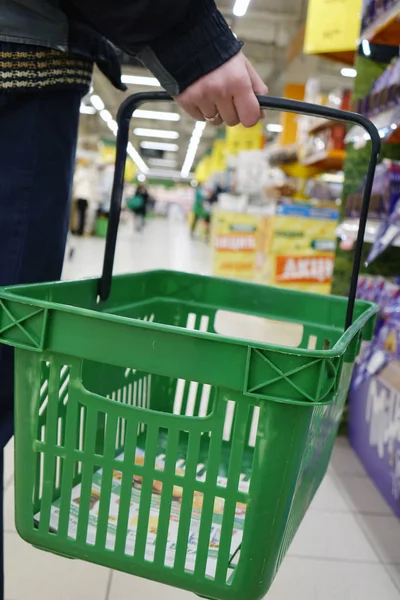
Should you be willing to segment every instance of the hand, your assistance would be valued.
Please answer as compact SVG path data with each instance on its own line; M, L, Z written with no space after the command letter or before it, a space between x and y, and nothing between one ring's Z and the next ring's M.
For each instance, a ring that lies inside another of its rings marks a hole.
M210 119L219 114L220 119L216 119L213 124L218 126L224 122L227 126L234 126L241 122L245 127L253 127L262 117L256 94L268 95L268 89L244 55L240 53L220 67L201 78L176 97L177 101L186 112L195 119L202 121L206 118Z

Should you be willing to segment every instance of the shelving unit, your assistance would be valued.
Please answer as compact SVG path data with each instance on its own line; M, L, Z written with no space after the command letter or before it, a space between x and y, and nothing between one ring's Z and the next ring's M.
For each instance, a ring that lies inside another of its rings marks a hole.
M302 161L305 166L316 166L322 171L341 170L343 167L345 156L346 154L344 150L331 150L329 151L323 151L310 156L306 158Z
M384 12L370 25L362 31L360 38L360 44L365 38L372 43L391 45L398 45L400 38L400 0L396 4Z
M315 119L316 124L310 128L309 133L309 135L315 135L320 132L327 129L331 129L335 126L338 125L338 121L330 120L322 120L322 122L320 118L316 118L318 119Z
M368 117L375 125L380 133L382 140L388 143L400 143L400 103L399 105L381 112L376 115ZM367 141L368 137L360 126L353 126L348 132L345 139L346 142L354 142L363 145L362 140Z
M358 44L367 39L370 43L371 55L357 56L355 67L357 71L353 99L358 104L361 113L363 106L372 112L366 113L378 129L382 140L381 158L399 159L400 155L400 124L400 100L378 113L374 109L381 100L377 91L368 103L364 101L383 66L382 59L376 57L385 55L379 51L379 45L393 46L393 57L396 53L396 49L400 44L400 0L398 0L394 5L380 14L378 18L361 32ZM348 157L344 171L344 197L356 193L362 185L368 159L368 137L360 127L354 126L347 133L345 141L352 146L347 151ZM333 293L346 294L353 261L353 251L342 246L337 251L333 287ZM388 277L398 273L400 240L396 240L383 256L377 258L368 268L362 267L362 273L377 274ZM358 219L351 219L344 217L337 230L338 237L355 240L358 233ZM382 221L372 219L368 221L365 238L366 245L363 256L365 259L369 252L369 245L375 242ZM396 100L396 90L391 88L390 95L381 99L388 104Z
M337 227L336 233L339 238L344 238L353 240L355 242L357 238L359 227L359 219L346 219ZM369 220L367 223L366 231L364 239L365 242L371 244L375 242L376 238L378 232L382 222L379 220ZM391 245L395 247L400 247L400 239L398 239Z

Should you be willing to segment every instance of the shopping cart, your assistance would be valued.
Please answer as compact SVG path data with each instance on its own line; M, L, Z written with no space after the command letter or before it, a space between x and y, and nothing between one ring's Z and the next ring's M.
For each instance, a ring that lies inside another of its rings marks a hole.
M381 141L375 127L362 116L285 99L259 97L261 107L354 122L367 129L373 143L348 300L184 273L157 271L112 277L131 113L144 101L170 100L165 93L146 93L129 97L118 112L117 160L102 279L11 287L0 290L0 341L16 347L15 482L17 530L24 539L38 547L64 556L78 558L189 590L208 599L258 600L267 592L327 468L360 342L372 336L376 306L354 300L372 183ZM215 322L220 310L299 324L302 330L299 347L288 347L218 335Z

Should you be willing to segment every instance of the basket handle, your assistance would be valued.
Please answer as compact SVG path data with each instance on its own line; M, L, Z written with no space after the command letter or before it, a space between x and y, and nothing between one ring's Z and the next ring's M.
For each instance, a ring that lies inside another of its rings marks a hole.
M359 114L289 99L269 96L258 96L261 108L320 117L360 125L369 135L372 142L371 155L365 185L350 285L345 325L345 330L351 326L353 319L358 277L361 264L361 259L368 213L375 171L381 147L381 142L378 130L369 119ZM98 293L100 301L107 301L111 290L112 275L124 182L124 175L129 137L130 120L134 111L145 102L164 101L171 101L171 97L165 92L145 92L132 95L125 100L120 107L117 117L118 129L116 144L116 160L106 245L102 276L99 282Z

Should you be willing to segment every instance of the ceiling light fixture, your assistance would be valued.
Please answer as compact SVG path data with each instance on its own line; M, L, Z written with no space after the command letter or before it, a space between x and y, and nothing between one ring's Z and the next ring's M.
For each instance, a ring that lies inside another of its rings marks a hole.
M269 123L266 128L269 132L274 133L281 133L283 130L283 126L279 124L275 124Z
M105 107L104 103L99 95L93 94L90 98L90 100L95 109L99 111L100 117L104 120L111 131L116 137L118 130L118 126L117 122L113 119L112 114ZM145 174L150 170L140 155L137 151L133 146L130 141L127 146L127 152L130 157L137 166L141 172Z
M356 69L352 68L348 68L346 67L341 69L341 74L343 77L354 78L357 76L357 72Z
M155 77L139 76L126 74L122 74L121 80L123 84L133 85L137 85L155 87L161 87L160 82Z
M176 131L168 130L161 130L141 128L134 128L134 134L141 137L148 137L168 139L178 139L180 134Z
M149 142L145 141L140 143L141 148L151 150L157 150L175 152L179 150L179 146L177 144L173 144L160 142Z
M202 135L206 126L206 123L201 121L197 121L193 130L191 138L188 147L184 163L182 167L181 173L181 177L185 179L189 177Z
M158 111L148 110L144 110L138 109L133 113L133 117L135 118L152 119L166 121L179 121L181 117L178 113Z
M111 122L113 119L112 114L106 109L104 109L100 111L100 117L107 123Z
M104 109L105 107L105 105L102 99L98 95L94 94L90 97L90 101L96 110L100 111Z
M362 42L362 49L364 56L368 57L371 56L371 48L370 43L368 39L364 39Z
M86 104L81 103L80 108L80 113L83 114L92 115L96 113L96 109L92 106L84 105Z
M112 120L107 122L107 124L109 128L114 134L116 137L118 130L118 126L117 122L113 119Z
M177 165L177 161L175 160L164 159L150 158L148 161L149 164L156 167L169 168L175 168Z
M141 171L142 173L147 174L149 170L148 166L146 164L135 148L133 146L131 142L129 142L127 146L127 152L130 157L135 163Z
M248 9L250 2L250 0L236 0L233 10L233 12L234 16L241 17L245 15Z
M181 178L180 172L178 171L167 170L157 169L153 169L148 172L148 177L153 178L164 178L178 180Z

